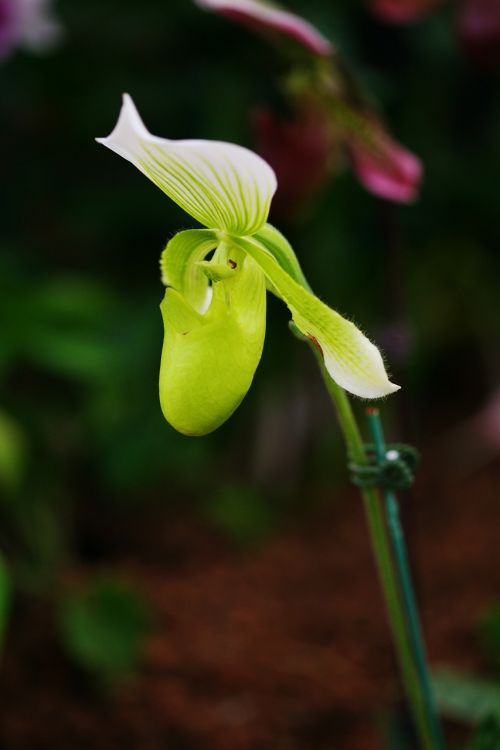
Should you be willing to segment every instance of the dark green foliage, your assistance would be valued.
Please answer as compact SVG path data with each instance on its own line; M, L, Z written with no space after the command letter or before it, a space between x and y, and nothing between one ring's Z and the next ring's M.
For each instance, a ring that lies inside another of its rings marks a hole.
M433 684L439 709L444 717L475 725L483 721L491 715L500 721L500 684L496 682L469 675L465 675L451 670L444 669L434 673Z
M3 558L0 556L0 648L2 648L9 619L11 598L11 591L12 585L9 571Z
M496 669L500 671L500 604L496 603L483 616L479 625L480 637L485 651Z
M499 750L500 746L500 719L493 717L488 717L480 725L467 745L465 750Z
M139 664L144 639L149 630L149 617L147 608L143 599L135 590L125 583L111 579L97 579L82 591L73 591L61 599L59 606L59 623L63 646L71 659L82 669L107 682L112 682L117 679L131 674Z
M242 547L250 547L264 540L275 529L278 519L277 512L270 503L269 499L256 492L242 487L228 486L223 488L206 502L204 506L207 518L213 525L227 534L229 538Z

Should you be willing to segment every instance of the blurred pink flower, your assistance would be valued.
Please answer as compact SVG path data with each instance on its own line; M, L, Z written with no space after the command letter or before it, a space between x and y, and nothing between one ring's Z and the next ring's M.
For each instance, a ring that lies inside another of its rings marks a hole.
M324 56L330 56L334 50L333 45L312 25L300 17L269 2L261 0L194 0L198 5L203 8L233 19L262 32L273 32L293 40L315 55Z
M500 0L463 0L458 16L458 31L459 37L466 51L473 61L481 65L496 67L500 67Z
M353 169L360 183L370 192L378 196L395 202L410 203L417 199L422 179L423 169L420 159L398 143L378 124L374 124L370 136L372 142L356 137L350 137L348 141L348 149L351 159Z
M7 57L16 44L17 40L17 17L15 5L15 0L0 0L0 59Z
M52 47L59 41L62 31L61 27L51 13L51 0L0 0L0 58L5 58L19 46L34 52L44 52Z
M388 23L402 24L414 22L429 12L443 0L369 0L369 4L373 13Z
M285 119L279 117L269 110L263 109L257 112L254 118L254 128L257 152L273 167L278 179L278 189L273 201L272 210L275 215L288 216L298 213L317 193L325 183L331 173L334 159L334 141L329 123L317 108L307 103L299 107L295 119Z
M318 191L331 172L339 150L347 147L354 171L360 183L369 191L388 200L407 203L416 200L422 177L422 165L418 158L394 141L371 116L354 111L346 99L342 74L335 64L332 45L311 24L299 17L263 0L194 0L200 7L217 12L261 31L271 31L294 40L314 54L330 57L329 65L323 67L321 77L315 78L316 86L307 79L291 96L295 112L292 120L281 119L269 111L261 111L254 122L258 151L273 167L278 176L279 189L272 207L281 213L296 212ZM365 131L364 137L350 131L345 123L351 118L358 121L359 128ZM335 115L338 103L348 116L343 120ZM434 4L439 0L413 0L413 5ZM392 0L392 5L410 3L410 0ZM390 0L384 0L388 8Z

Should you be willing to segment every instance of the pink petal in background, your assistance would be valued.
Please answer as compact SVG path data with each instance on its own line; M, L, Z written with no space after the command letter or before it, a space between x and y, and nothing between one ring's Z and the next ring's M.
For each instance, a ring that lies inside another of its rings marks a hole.
M311 105L306 104L299 106L293 119L285 119L266 109L259 110L254 117L254 131L257 152L275 169L278 180L278 188L272 207L273 214L286 217L295 215L310 202L328 179L331 173L335 150L330 126L324 115Z
M373 144L359 138L349 138L348 149L351 159L353 170L359 181L369 192L391 201L402 203L412 203L417 199L421 185L423 169L420 159L393 139L376 124L372 132Z
M459 37L464 48L471 59L479 65L500 68L500 0L463 0L459 12L457 25Z
M0 0L0 59L6 58L17 44L18 38L18 14L16 11L16 0Z
M400 24L412 23L424 16L436 7L443 0L369 0L370 7L373 13L383 20L389 23Z
M9 55L15 48L20 47L36 53L43 53L53 48L59 41L62 35L62 27L52 13L51 0L0 0L0 59Z
M333 46L315 27L299 16L270 3L257 0L194 0L200 7L218 13L259 31L276 33L282 36L293 40L315 55L322 56L330 56L334 51Z

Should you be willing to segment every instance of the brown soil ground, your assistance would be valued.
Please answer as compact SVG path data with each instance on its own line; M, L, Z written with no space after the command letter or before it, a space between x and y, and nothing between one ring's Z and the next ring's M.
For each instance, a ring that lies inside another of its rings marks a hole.
M100 518L97 526L107 543L109 566L124 573L146 593L154 614L154 627L138 678L107 699L92 691L60 653L47 604L28 605L18 611L11 628L0 687L0 749L5 750L275 750L375 750L381 746L375 729L382 713L398 703L400 690L361 506L354 491L349 489L333 509L316 511L307 521L277 536L252 554L241 554L195 520L159 518L158 513L121 520ZM489 467L458 487L443 487L429 479L419 487L408 521L428 649L433 660L469 669L483 669L476 634L477 619L488 604L500 598L499 530L500 526L500 466Z

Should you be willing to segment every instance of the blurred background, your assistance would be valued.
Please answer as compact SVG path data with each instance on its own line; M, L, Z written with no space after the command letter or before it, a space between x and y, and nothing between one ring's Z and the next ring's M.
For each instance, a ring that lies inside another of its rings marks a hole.
M151 132L173 138L215 138L260 148L268 111L283 112L283 58L269 41L186 0L58 0L39 37L1 39L10 4L0 5L0 154L2 174L0 256L0 748L9 750L130 748L144 750L370 749L413 748L360 502L348 480L341 438L309 350L289 334L287 309L270 298L265 351L250 392L231 420L213 435L195 440L176 434L163 419L158 402L157 380L163 333L158 306L163 296L157 261L168 237L195 223L126 163L93 142L112 131L124 91L131 93ZM380 343L400 392L382 405L388 438L414 443L423 454L417 489L401 500L431 659L438 666L442 705L451 738L466 739L473 726L500 710L500 504L499 201L500 143L500 20L485 40L459 22L460 2L445 3L410 24L396 26L362 2L288 1L286 7L307 17L338 47L344 63L370 95L394 137L422 159L425 177L414 205L393 204L365 191L340 153L297 204L287 204L286 183L272 220L290 238L314 291ZM303 171L290 171L288 189L308 184L300 137L287 158Z

